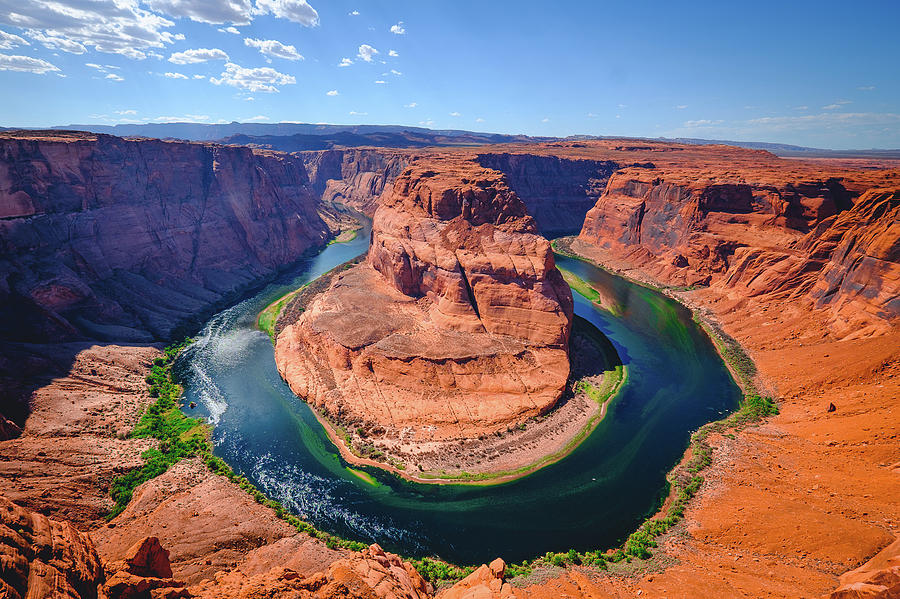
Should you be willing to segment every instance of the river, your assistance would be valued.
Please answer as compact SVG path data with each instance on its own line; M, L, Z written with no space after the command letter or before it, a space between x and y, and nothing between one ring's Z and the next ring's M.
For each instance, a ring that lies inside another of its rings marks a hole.
M575 294L575 312L596 326L611 339L628 371L628 381L595 431L568 457L525 478L498 486L420 485L377 474L378 485L368 483L348 470L307 405L295 397L278 374L269 337L255 328L255 316L274 299L365 251L369 240L368 227L349 243L333 244L244 301L215 315L176 364L185 388L184 405L195 401L196 409L184 408L189 415L206 417L214 424L213 451L267 494L319 528L355 540L377 543L408 556L434 555L461 564L482 563L499 556L514 562L549 551L584 550L615 546L657 507L665 487L665 474L678 462L689 442L690 433L708 421L718 419L736 407L741 395L709 340L684 307L669 298L580 261L558 256L557 263L595 285L602 293L605 310Z

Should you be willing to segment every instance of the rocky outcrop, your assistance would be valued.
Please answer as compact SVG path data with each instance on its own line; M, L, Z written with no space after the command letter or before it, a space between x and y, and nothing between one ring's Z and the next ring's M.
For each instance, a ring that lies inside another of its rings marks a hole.
M555 266L548 242L537 234L535 224L501 174L468 161L446 157L418 161L396 180L392 192L383 196L374 219L372 244L367 261L336 278L328 291L312 302L297 322L284 329L276 344L276 363L295 393L334 418L366 432L367 439L439 441L471 437L504 428L551 409L563 392L569 371L567 347L572 317L572 295Z
M298 153L306 167L312 187L324 203L331 205L346 205L370 216L374 213L378 197L390 186L408 164L413 155L409 152L395 151L384 149L369 150L363 149L346 149L342 150L311 151Z
M604 190L611 175L619 168L619 164L610 160L567 159L554 156L543 156L532 154L491 153L478 155L477 160L482 166L500 171L506 175L509 186L524 202L529 214L534 218L541 233L548 237L577 233L583 225L586 213L593 207Z
M172 571L169 561L169 552L163 548L157 537L145 537L130 547L122 560L105 565L109 577L103 587L103 596L107 599L139 599L145 597L156 599L179 599L192 597L183 583L173 579Z
M105 579L104 571L96 551L88 536L78 531L70 523L51 520L39 513L29 512L0 495L0 596L16 599L24 598L35 599L64 597L74 599L98 597L99 590Z
M835 178L802 182L726 182L721 179L688 179L679 172L627 169L614 175L596 206L589 211L578 240L622 258L668 284L711 286L728 294L745 297L803 298L817 308L830 308L839 334L845 335L857 329L900 316L900 268L897 191L869 190L853 203L841 182Z
M198 314L231 293L272 274L326 240L330 233L310 186L302 160L287 155L235 147L59 132L4 132L0 138L0 303L11 308L3 311L0 326L4 339L36 341L44 339L83 338L143 341L168 338L175 327L186 318Z
M504 580L506 569L506 564L501 558L497 558L488 565L482 565L467 577L437 595L438 599L509 599L515 597L512 586Z
M365 598L370 599L430 599L432 588L411 565L394 554L385 552L376 543L363 551L331 563L326 570L305 576L288 567L278 567L250 577L238 572L233 572L199 585L193 589L199 598L239 597L246 599L290 598L295 599Z
M897 540L874 556L873 558L857 569L846 573L840 577L840 586L830 595L830 599L895 599L900 597L900 537Z

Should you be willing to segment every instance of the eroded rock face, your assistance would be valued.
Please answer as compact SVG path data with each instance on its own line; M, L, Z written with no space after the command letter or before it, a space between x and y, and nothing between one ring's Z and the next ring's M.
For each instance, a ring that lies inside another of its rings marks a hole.
M302 158L307 170L312 187L325 203L346 205L370 216L374 213L378 198L394 181L406 167L412 157L410 153L383 149L372 150L362 149L347 149L303 152L297 154Z
M534 222L501 174L464 160L434 158L416 163L397 179L392 192L382 198L374 219L372 244L367 261L338 277L327 292L316 298L297 322L283 330L276 345L276 359L280 372L299 396L343 422L369 428L375 436L448 440L494 431L551 409L563 391L569 371L567 347L572 315L572 294L556 269L548 242L537 234Z
M56 598L96 598L100 587L104 581L104 573L99 557L87 534L79 532L70 523L51 520L41 514L32 512L18 506L0 494L0 577L0 596L16 599L27 597L31 599Z
M611 160L566 159L553 156L543 156L521 153L491 153L478 155L477 160L482 166L500 171L506 175L511 189L522 199L541 232L548 237L577 233L581 229L587 211L593 207L605 188L610 176L619 168L619 164Z
M801 298L818 308L831 308L836 332L845 336L860 327L880 327L900 315L898 264L898 193L893 190L868 190L854 202L838 179L801 182L755 182L731 183L710 179L689 179L676 171L625 169L612 177L605 193L588 214L578 240L603 249L640 267L662 281L674 285L707 285L737 297Z
M308 181L302 160L282 154L206 144L123 139L110 136L60 132L8 132L0 136L0 300L14 309L4 311L1 335L7 339L35 341L65 337L145 341L167 337L182 319L195 315L233 291L274 273L278 268L299 259L307 249L324 241L330 233Z
M335 561L324 571L305 576L288 567L275 567L262 573L249 576L237 571L218 576L215 582L207 581L191 589L201 598L239 597L245 599L270 599L274 598L295 599L329 599L333 598L360 599L431 599L432 588L411 565L394 554L384 551L375 543L363 551Z

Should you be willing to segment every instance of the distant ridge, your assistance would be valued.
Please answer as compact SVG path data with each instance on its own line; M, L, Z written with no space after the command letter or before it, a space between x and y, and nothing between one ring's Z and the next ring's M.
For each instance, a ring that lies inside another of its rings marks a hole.
M718 144L765 150L782 157L833 158L869 158L900 159L900 149L887 149L837 150L807 147L780 143L693 138L658 138L614 136L575 135L562 138L504 134L452 129L440 130L404 125L346 125L303 123L244 123L234 122L223 124L177 122L134 124L102 125L75 124L50 127L56 130L75 130L123 136L135 136L217 142L246 145L289 151L328 149L336 146L351 147L368 146L391 147L417 147L542 142L562 140L629 139L660 141L695 145ZM0 130L12 128L0 126Z

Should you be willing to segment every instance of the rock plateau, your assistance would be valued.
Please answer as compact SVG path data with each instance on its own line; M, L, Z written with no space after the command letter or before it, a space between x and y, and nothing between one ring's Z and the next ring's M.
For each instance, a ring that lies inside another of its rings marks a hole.
M371 431L369 436L447 441L493 432L550 410L562 394L569 373L568 343L572 314L572 295L555 267L549 243L537 234L535 223L501 174L466 160L419 161L407 169L381 199L374 219L371 248L365 262L336 277L329 290L313 301L297 321L280 332L276 346L276 363L294 392L335 420Z

